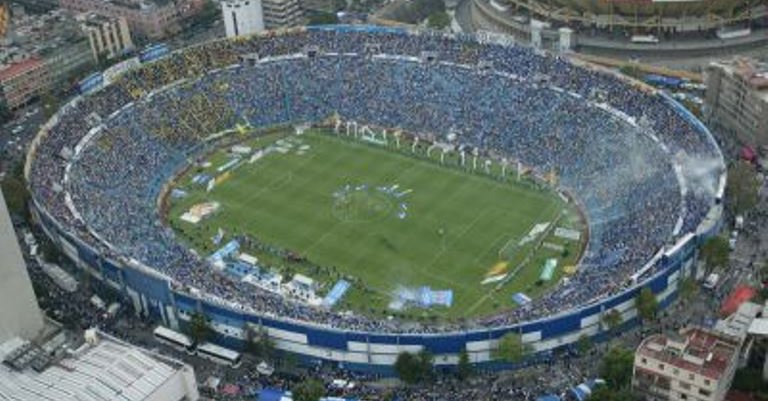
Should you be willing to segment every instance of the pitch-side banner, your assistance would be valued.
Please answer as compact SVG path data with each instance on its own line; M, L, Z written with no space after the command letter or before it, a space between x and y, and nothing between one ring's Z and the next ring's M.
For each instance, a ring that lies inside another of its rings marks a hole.
M109 85L113 82L119 77L125 73L135 68L139 67L141 63L137 57L132 57L114 65L103 71L104 82L104 86Z

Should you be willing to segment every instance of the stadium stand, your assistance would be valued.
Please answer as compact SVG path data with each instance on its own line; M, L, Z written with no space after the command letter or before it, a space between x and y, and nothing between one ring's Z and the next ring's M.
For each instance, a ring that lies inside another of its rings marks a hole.
M47 233L70 256L128 295L142 309L175 327L197 309L211 315L232 343L241 344L246 323L270 327L279 347L318 358L367 365L390 364L401 345L416 345L450 357L441 363L455 363L455 354L466 346L480 362L489 360L493 340L511 330L519 330L541 352L574 342L581 334L601 335L599 314L618 308L628 325L635 319L632 299L640 284L650 286L664 304L673 298L679 276L687 271L695 246L719 225L724 171L722 155L707 129L670 98L643 85L591 67L515 45L493 43L482 36L438 34L394 28L335 26L305 28L235 40L219 40L176 51L130 72L111 85L70 102L46 124L30 150L26 173L33 195L35 211ZM322 122L332 115L380 127L403 129L430 141L448 142L447 133L457 133L457 145L487 154L504 154L542 176L555 171L559 187L579 201L589 223L589 243L577 274L542 297L504 314L451 324L432 324L396 320L384 321L302 305L211 272L206 263L175 240L173 232L161 223L157 202L164 184L204 151L216 145L208 136L242 123L255 127ZM374 344L397 344L394 350L376 351ZM703 174L698 165L712 165Z

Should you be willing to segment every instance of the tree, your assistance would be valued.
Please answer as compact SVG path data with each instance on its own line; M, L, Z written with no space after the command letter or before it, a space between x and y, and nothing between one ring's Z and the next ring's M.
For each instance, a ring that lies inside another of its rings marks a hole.
M201 9L194 17L190 19L190 27L210 27L214 22L220 18L221 12L216 2L210 0L206 0L203 5Z
M273 341L264 330L258 330L251 326L246 329L246 350L256 356L271 361L275 358L275 345Z
M52 117L56 113L60 106L60 102L58 98L53 91L49 90L42 93L41 97L40 102L42 106L42 111L43 115L46 120Z
M189 334L193 340L197 343L205 342L210 338L213 333L213 331L208 320L206 316L200 313L196 312L190 317L189 328Z
M426 349L422 349L418 354L418 360L420 368L422 375L422 381L426 381L431 379L432 377L434 365L434 356L430 351Z
M29 198L29 194L22 178L14 176L8 176L0 182L0 188L4 195L9 211L13 214L24 216L26 212L26 205Z
M432 354L429 351L423 350L416 354L405 352L401 352L398 356L394 365L395 372L402 381L408 384L413 384L425 381L431 377L433 362Z
M347 1L345 0L334 0L333 2L335 11L341 11L347 8Z
M506 334L500 339L494 355L495 358L509 362L519 362L532 352L531 345L523 343L521 334L511 332Z
M726 189L726 198L728 203L736 214L742 214L754 208L758 201L759 181L753 167L748 163L741 161L737 161L730 166L728 170L728 177Z
M323 25L338 24L339 20L335 13L322 13L318 12L313 15L309 16L308 21L308 25Z
M698 291L698 286L694 278L689 276L681 281L680 286L680 296L683 301L688 301L692 299L696 295Z
M637 63L629 63L631 64L626 64L620 67L619 69L622 74L627 75L633 77L638 77L640 76L640 72Z
M9 121L13 118L13 114L7 104L5 100L1 99L0 100L0 124L4 124Z
M591 350L593 346L592 340L588 335L584 334L579 337L579 338L576 345L577 349L580 354L585 354Z
M600 376L605 380L608 387L614 390L620 390L629 388L632 376L634 355L631 351L622 347L613 347L606 353L601 362L599 370Z
M457 367L457 373L460 380L464 380L472 375L472 367L469 360L469 356L467 351L464 348L459 355L459 359Z
M607 330L612 332L614 330L622 323L623 319L621 313L615 309L611 309L603 315L602 319L603 323Z
M761 280L767 280L768 278L768 260L764 262L763 265L760 270L760 274Z
M444 29L450 25L451 20L449 15L444 11L438 11L433 13L428 17L427 22L427 26L432 29L439 30Z
M641 289L636 298L636 305L640 319L645 321L654 318L658 309L658 303L655 296L649 287L645 287Z
M325 391L323 383L315 379L311 379L302 381L292 388L292 392L293 400L298 401L317 401L324 395Z
M726 239L720 236L710 238L701 248L701 255L707 265L713 268L724 266L728 261L729 253L729 245Z
M420 379L420 375L418 359L414 354L407 352L401 352L398 356L394 365L395 372L402 381L409 384L416 384Z
M630 389L626 389L616 390L604 385L595 388L589 398L590 401L630 401L639 399L639 397L633 394Z

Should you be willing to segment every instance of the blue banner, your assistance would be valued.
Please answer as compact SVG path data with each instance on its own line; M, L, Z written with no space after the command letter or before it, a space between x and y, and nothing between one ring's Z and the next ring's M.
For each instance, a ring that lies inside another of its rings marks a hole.
M168 54L170 51L169 47L166 44L162 43L160 44L153 45L146 48L140 52L139 60L144 63L156 60Z
M81 94L87 94L92 92L101 88L103 84L103 76L101 72L97 72L90 75L79 82L78 89Z

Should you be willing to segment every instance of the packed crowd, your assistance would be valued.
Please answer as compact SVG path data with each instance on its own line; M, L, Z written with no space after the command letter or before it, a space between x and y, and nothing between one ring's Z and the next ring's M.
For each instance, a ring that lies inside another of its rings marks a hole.
M489 327L544 316L620 292L631 274L646 263L661 247L672 244L680 235L695 229L715 201L710 192L684 191L672 163L681 157L716 158L718 148L659 96L633 87L612 75L578 67L565 60L535 53L529 49L434 35L336 29L293 32L245 40L211 42L178 52L125 76L116 83L65 107L39 139L30 179L35 199L54 219L105 254L129 256L168 275L179 289L192 287L260 313L358 330L393 331L431 331ZM442 142L449 142L448 133L456 134L455 144L487 153L503 154L542 175L555 173L558 185L577 197L589 220L589 243L578 274L532 303L501 315L452 327L377 320L305 306L212 273L204 261L177 243L171 230L161 224L156 201L164 183L212 142L205 139L211 134L241 123L256 127L320 122L335 114L344 119L403 130ZM258 56L263 62L251 65L239 56Z

